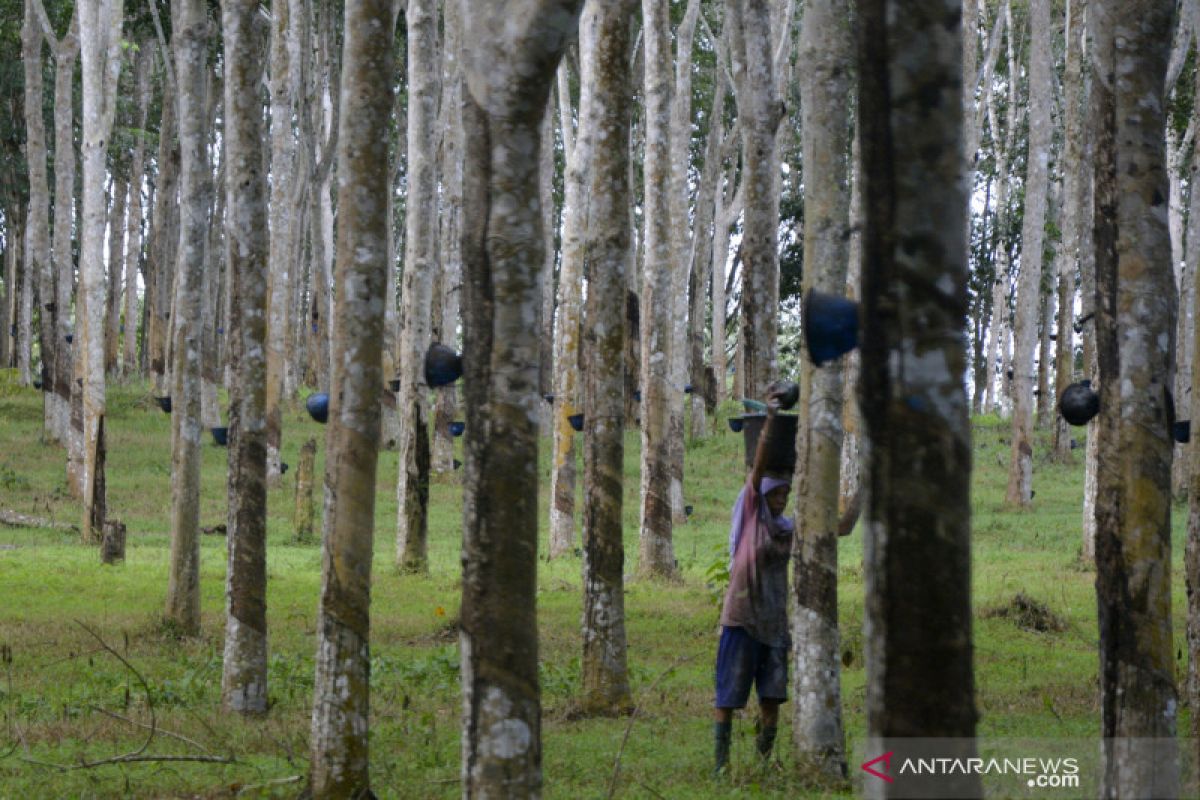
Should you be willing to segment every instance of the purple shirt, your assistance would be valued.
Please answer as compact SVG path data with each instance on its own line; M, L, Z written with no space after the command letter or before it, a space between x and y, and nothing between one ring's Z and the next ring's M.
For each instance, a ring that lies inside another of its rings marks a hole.
M752 638L764 644L775 647L791 647L787 617L787 568L791 553L792 530L770 524L771 516L763 495L748 480L744 490L741 529L733 555L729 585L722 608L721 625L733 627L743 627Z

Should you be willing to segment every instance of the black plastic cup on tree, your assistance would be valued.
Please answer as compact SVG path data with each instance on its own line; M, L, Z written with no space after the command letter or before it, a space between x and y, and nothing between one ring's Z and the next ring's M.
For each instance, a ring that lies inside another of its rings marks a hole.
M1180 420L1172 423L1172 437L1175 442L1181 444L1186 444L1190 442L1190 420Z
M211 432L215 445L221 447L225 447L228 443L228 427L211 427Z
M164 396L160 397L155 397L155 402L164 413L171 413L172 409L172 401L170 396Z
M449 432L454 437L458 437L462 436L465 430L465 421L453 421L449 423Z
M855 349L858 345L858 303L842 297L810 290L806 296L803 307L802 327L809 356L815 366L819 367Z
M1067 423L1074 426L1080 426L1085 425L1098 414L1100 409L1099 396L1091 387L1090 379L1070 384L1063 392L1059 404L1059 412Z
M584 425L584 415L580 412L579 414L569 415L568 420L571 426L575 431L579 432L583 431Z
M329 405L329 397L328 393L313 393L306 399L305 406L312 419L317 422L323 424L327 423L328 419Z
M440 343L432 343L426 354L424 370L427 385L433 388L451 385L463 375L462 357L450 348Z

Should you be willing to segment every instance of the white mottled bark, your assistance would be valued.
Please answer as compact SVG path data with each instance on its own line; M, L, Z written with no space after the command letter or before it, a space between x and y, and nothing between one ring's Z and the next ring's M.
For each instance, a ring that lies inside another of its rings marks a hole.
M670 386L673 295L671 204L669 192L670 164L670 103L672 83L667 0L643 0L645 135L643 222L645 226L642 286L640 299L642 391L641 416L642 422L640 544L639 570L643 575L666 576L675 574L672 534L671 470L670 463L671 408L677 391Z
M383 383L382 346L390 232L387 227L388 140L379 133L387 128L391 106L394 15L391 0L348 0L345 7L345 33L338 142L339 211L335 297L336 306L329 419L326 438L325 493L321 597L319 609L310 752L310 787L314 799L369 796L369 609L380 414L379 394Z
M582 707L597 712L621 711L631 706L625 624L623 519L624 402L624 301L630 246L628 159L632 95L628 65L633 0L609 4L588 3L580 24L581 79L592 101L581 107L581 127L606 145L595 150L588 191L593 212L584 243L590 259L590 276L583 331L585 351L591 354L584 366L583 393L588 413L584 441L584 536L582 648Z
M81 337L68 344L65 337L77 331L81 323L82 300L76 306L73 324L71 312L72 301L76 299L76 261L73 250L73 226L77 225L75 113L74 96L75 72L80 50L79 15L74 14L68 31L53 46L55 57L55 203L54 207L53 276L41 293L42 313L49 312L54 326L54 340L49 352L53 360L53 398L48 398L47 409L51 416L47 426L58 440L67 445L67 477L69 486L76 497L83 497L82 473L83 465L79 387L74 381L78 375L74 356L84 351Z
M797 446L795 567L792 592L795 600L792 635L795 664L795 700L792 713L795 756L816 771L839 780L848 774L841 704L841 659L837 596L837 552L844 385L841 361L817 368L806 358L800 376L802 402ZM806 182L804 252L806 290L839 294L847 284L850 192L848 163L849 119L845 98L851 90L852 44L848 0L808 0L803 16L799 60L806 66L801 75L803 159Z
M81 529L84 541L98 540L104 522L103 423L105 410L104 323L105 292L103 243L106 211L104 197L105 163L115 109L115 95L121 66L120 53L123 0L106 0L81 7L80 21L83 88L83 211L80 254L80 320L74 344L79 353L77 374L82 376L83 518Z
M699 376L689 381L688 312L688 287L692 269L691 224L683 224L689 218L691 157L690 153L692 122L692 54L695 30L700 11L700 0L689 0L682 19L675 33L675 74L670 107L669 155L670 171L668 186L671 219L678 222L671 227L671 333L668 391L669 402L670 490L672 524L676 526L686 523L684 492L685 406L689 395L685 393L685 384L692 383L695 390L700 384Z
M778 177L777 130L785 110L777 94L769 9L767 0L728 0L726 24L731 26L731 48L735 93L742 139L745 192L745 215L743 224L742 255L743 282L739 343L743 356L743 392L750 397L762 397L777 371L777 346L779 286L778 249L779 186Z
M231 361L227 535L226 620L222 681L222 702L225 709L244 714L264 714L267 709L266 531L267 526L265 364L268 240L262 109L259 93L263 64L257 53L260 21L257 0L224 0L222 16L225 60L225 190L228 213L227 244L230 291L237 301L231 304L227 330Z
M458 351L462 277L461 244L462 188L462 133L461 25L458 3L452 2L443 7L444 40L442 49L441 116L441 174L442 196L440 216L441 286L440 296L434 299L440 306L440 340ZM432 462L434 471L447 472L454 470L454 439L449 430L450 423L455 420L458 410L456 386L450 386L437 391L435 433Z
M165 616L186 635L197 635L200 625L199 549L199 497L202 437L201 402L202 319L201 314L201 289L206 265L208 160L205 134L207 31L206 7L203 0L185 0L172 6L181 162L180 177L180 221L172 326L171 392L172 454L171 552Z
M427 539L430 457L428 388L424 376L424 360L431 341L431 308L434 277L439 267L437 248L437 172L435 127L438 94L437 25L435 4L430 0L409 0L406 17L408 36L408 191L405 214L405 247L401 317L398 410L400 416L397 549L396 564L405 571L423 572L428 569Z
M464 220L463 255L466 274L464 381L467 411L461 628L463 714L461 787L463 798L540 797L542 787L540 709L537 656L536 587L538 471L537 456L539 333L544 213L539 201L539 153L546 102L560 56L576 33L579 0L511 0L501 2L464 1L464 70L469 94L464 99Z
M1179 797L1180 775L1176 737L1178 709L1172 624L1171 467L1170 396L1176 298L1167 219L1168 185L1163 134L1166 111L1164 94L1174 2L1170 0L1100 0L1095 4L1091 44L1095 61L1092 128L1096 137L1095 157L1090 161L1095 177L1096 325L1100 403L1096 434L1099 441L1096 512L1096 585L1100 647L1101 735L1105 743L1100 798Z
M296 100L293 94L291 72L300 66L292 63L287 45L291 10L290 0L272 0L269 64L271 166L270 181L270 252L268 308L267 407L268 443L267 459L268 479L274 486L280 479L280 449L282 438L282 403L284 395L284 374L286 370L286 346L289 323L289 299L290 273L292 266L290 247L293 238L291 228L294 211L292 207L296 147L292 121Z
M563 232L554 331L554 374L550 506L549 557L556 558L570 553L575 548L576 432L569 422L569 416L582 412L586 419L589 410L582 403L580 383L580 321L583 292L584 259L588 255L585 248L590 216L589 179L596 150L596 113L593 87L581 79L578 111L579 123L571 142L564 180ZM559 68L559 87L565 87L566 61ZM564 117L564 131L570 126ZM560 89L560 98L569 96ZM584 55L581 48L581 68Z
M145 162L145 138L144 134L150 93L149 75L151 62L148 43L144 43L136 59L135 93L138 105L136 124L139 132L131 161L130 194L128 208L123 315L123 332L121 373L126 376L139 372L137 334L139 317L138 300L138 276L143 244L143 221L144 217L142 196Z
M1025 184L1025 202L1022 230L1022 244L1015 309L1013 371L1013 406L1010 460L1006 503L1028 508L1032 499L1034 397L1032 380L1039 312L1042 302L1042 275L1044 234L1047 205L1051 136L1051 107L1053 102L1052 41L1049 0L1030 0L1029 151Z
M24 229L23 258L19 296L17 290L15 268L6 284L10 311L9 320L17 329L12 341L19 381L23 386L31 383L31 356L33 289L37 284L42 304L52 301L54 282L49 233L49 192L45 122L42 113L24 113L26 128L25 154L29 183L29 201ZM22 30L22 59L24 70L24 103L26 109L41 109L43 104L42 47L43 38L34 7L36 0L26 0ZM43 310L38 334L43 356L42 373L45 433L57 439L59 432L53 424L53 367L52 356L55 344L54 317ZM15 249L10 247L9 256L15 256ZM10 330L4 330L4 336L10 336Z

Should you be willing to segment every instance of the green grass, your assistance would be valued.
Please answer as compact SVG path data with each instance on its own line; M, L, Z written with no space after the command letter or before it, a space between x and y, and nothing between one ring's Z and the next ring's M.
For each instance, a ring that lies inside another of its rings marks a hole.
M127 523L130 533L126 564L102 568L95 549L60 531L0 528L0 642L11 648L12 661L0 675L0 797L227 797L244 787L305 774L320 563L320 548L290 543L294 470L270 493L269 554L270 715L263 721L243 721L219 710L226 542L219 536L202 537L203 635L180 642L160 622L167 576L170 487L169 418L153 406L148 385L110 385L107 424L109 513ZM625 733L618 797L819 797L792 770L785 718L780 763L765 770L753 762L750 715L736 722L733 775L720 783L711 778L711 687L718 612L705 573L723 558L730 505L742 481L741 440L722 425L717 436L688 444L685 494L696 511L674 540L683 580L668 586L630 579L627 590L629 657L637 719L581 719L571 712L579 683L580 559L538 563L546 798L604 798ZM993 417L976 420L974 490L974 581L976 674L981 735L1086 738L1099 732L1094 575L1078 563L1082 467L1036 462L1034 510L1018 513L1003 508L1007 429ZM394 569L397 455L382 453L378 481L372 619L372 781L378 797L458 797L460 680L454 622L459 604L461 489L459 474L436 477L431 491L429 576L402 576ZM0 373L0 507L76 524L81 512L65 486L63 450L41 440L41 395L16 386L11 373ZM849 666L843 670L843 699L849 744L864 731L861 534L840 542L840 613ZM132 672L88 635L76 619L94 629L149 682L159 732L149 752L234 755L238 763L143 763L64 771L30 761L71 764L135 751L148 731L97 711L103 709L143 723L148 717L146 694ZM1018 628L1011 617L984 614L1020 592L1041 601L1067 623L1061 632L1037 633ZM204 447L201 524L224 522L226 450ZM627 435L625 520L627 573L636 566L638 436ZM318 474L323 467L324 432L296 405L285 413L284 460L297 465L299 447L309 436L319 439ZM1185 599L1180 565L1184 514L1176 513L1174 636L1183 643ZM295 796L299 784L277 783L250 796ZM549 486L544 442L541 475Z

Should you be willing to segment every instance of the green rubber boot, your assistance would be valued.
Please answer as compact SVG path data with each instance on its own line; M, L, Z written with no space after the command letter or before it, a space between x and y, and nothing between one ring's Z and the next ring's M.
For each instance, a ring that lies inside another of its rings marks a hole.
M715 765L715 774L721 774L728 770L732 732L732 722L721 723L714 721Z
M759 754L763 759L768 759L773 749L777 733L777 726L761 726L756 736L756 747Z

